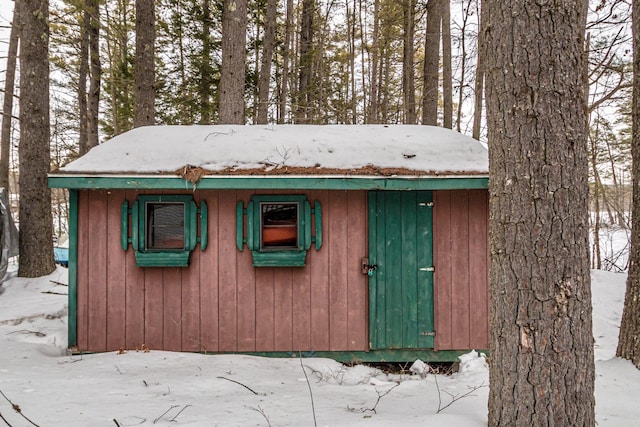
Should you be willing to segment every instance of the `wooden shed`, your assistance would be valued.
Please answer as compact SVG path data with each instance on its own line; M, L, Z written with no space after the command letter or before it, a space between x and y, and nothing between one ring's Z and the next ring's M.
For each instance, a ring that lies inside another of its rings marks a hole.
M366 361L453 360L464 351L488 349L488 159L486 147L474 139L444 128L406 125L248 126L158 126L137 128L109 140L49 176L49 187L69 189L69 347L76 352L97 352L147 347L153 350L317 356Z

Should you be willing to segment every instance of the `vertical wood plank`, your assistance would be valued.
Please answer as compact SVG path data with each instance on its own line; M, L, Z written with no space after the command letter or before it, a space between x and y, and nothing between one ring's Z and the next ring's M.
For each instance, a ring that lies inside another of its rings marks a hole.
M181 268L175 267L162 268L163 292L163 302L162 304L164 312L163 317L163 349L169 351L181 351L182 347L182 295Z
M403 329L402 320L402 313L403 307L402 302L402 260L403 254L398 249L402 248L402 200L399 192L391 192L385 195L385 229L386 237L384 243L390 250L385 253L384 278L384 290L386 301L386 305L384 309L386 313L385 334L385 348L402 348L402 333Z
M181 338L182 340L181 345L182 351L187 351L192 352L201 350L200 331L200 286L199 282L200 278L200 258L201 252L199 244L191 254L189 267L181 269L182 296L181 300L182 324Z
M256 289L256 351L275 351L275 335L274 312L275 301L274 300L274 268L257 268L255 273Z
M140 348L145 342L145 269L136 266L135 255L130 244L125 254L125 275L126 279L125 290L125 295L126 303L125 314L126 318L125 323L126 347L130 349ZM126 191L125 195L130 206L137 197L138 193Z
M347 242L347 251L346 266L347 274L348 324L347 330L348 334L348 350L355 351L364 351L368 349L368 316L368 297L367 276L363 274L360 267L361 259L367 255L367 193L363 191L352 191L348 193Z
M453 348L458 349L468 349L470 332L469 316L470 312L469 275L469 201L467 190L457 190L452 193L452 252L454 269L452 269L452 312Z
M163 270L160 268L146 268L144 277L145 315L144 319L145 333L145 343L147 347L153 350L163 349L164 345L163 341L164 335L163 329L164 325L164 311L163 302L164 298L163 281Z
M433 207L428 204L433 201L432 193L428 191L421 191L417 193L417 216L416 220L417 234L416 263L418 268L417 275L418 273L417 292L418 297L417 312L417 323L418 329L417 348L430 348L434 346L434 338L425 334L434 331L434 303L433 288L434 272L425 271L421 268L434 266L433 257Z
M434 259L435 270L434 277L434 308L435 316L434 320L436 333L435 340L435 350L441 350L452 349L451 286L452 265L451 254L451 191L434 191L433 229Z
M237 257L237 298L238 304L237 311L238 351L256 351L256 290L255 269L252 265L252 258L250 252L246 249L239 253L234 245L234 252ZM252 192L247 190L237 192L237 201L243 200L245 207L251 197ZM235 221L234 223L233 236L235 236Z
M89 305L88 307L89 283L89 266L88 249L89 221L88 217L89 211L88 196L89 190L78 191L78 243L77 248L78 256L77 263L78 267L77 282L77 346L78 350L83 351L89 350L88 343L89 326L88 319Z
M310 200L317 200L321 203L323 210L323 244L320 251L314 251L312 264L310 264L311 300L311 350L328 350L330 346L329 277L329 254L330 250L328 242L332 241L333 235L333 231L330 226L334 216L331 210L328 191L313 191L308 194Z
M401 251L400 264L401 268L400 283L400 311L401 328L396 332L400 334L400 348L411 348L416 347L419 335L417 303L420 299L417 292L418 274L417 255L418 251L417 220L417 205L416 192L402 192L400 196L401 216L402 220L400 229L401 243L397 250Z
M330 335L330 350L345 350L349 349L348 340L348 303L347 280L347 268L346 264L347 254L347 220L347 196L346 191L333 191L330 196L330 207L331 215L328 222L332 238L327 241L329 248L329 279Z
M200 254L200 337L199 350L206 352L217 352L219 348L219 270L220 263L219 258L219 200L220 192L216 191L206 193L206 202L208 206L208 229L209 241L207 249Z
M488 190L471 190L469 194L470 206L469 224L470 234L469 244L470 286L470 300L471 304L470 317L470 348L488 349L488 315L488 211Z
M307 255L307 265L303 268L298 268L292 269L292 307L293 323L292 350L299 351L309 351L311 348L311 273L310 263L315 262L315 250L313 246Z
M238 269L235 225L236 191L224 191L220 193L219 208L219 281L219 351L237 351L238 345L238 329L237 310L238 306L237 291Z
M93 351L106 351L107 347L107 285L106 281L107 269L105 261L107 257L107 209L106 196L105 192L90 191L88 206L89 215L88 256L88 276L89 290L88 301L89 309L88 316L89 324L88 347Z
M106 259L107 271L107 350L116 350L126 348L126 293L125 258L126 254L122 249L119 238L121 229L121 207L125 197L124 191L108 191L106 195L107 199L107 243L107 255Z
M292 268L276 268L274 272L274 320L273 327L275 332L274 341L276 351L292 351L293 339L293 321L292 298Z

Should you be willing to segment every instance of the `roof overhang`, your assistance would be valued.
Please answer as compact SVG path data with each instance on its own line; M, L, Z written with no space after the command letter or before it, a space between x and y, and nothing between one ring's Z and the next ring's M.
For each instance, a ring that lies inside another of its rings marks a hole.
M325 190L437 190L488 189L488 175L407 176L326 176L318 175L296 176L291 175L283 176L236 175L232 176L206 175L194 183L174 175L93 175L59 174L49 174L48 182L49 188L83 189L180 190L233 190L237 189L310 190L320 189Z

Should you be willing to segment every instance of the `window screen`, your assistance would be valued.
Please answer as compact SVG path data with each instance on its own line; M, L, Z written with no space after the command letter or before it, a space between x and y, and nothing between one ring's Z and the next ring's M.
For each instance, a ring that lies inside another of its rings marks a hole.
M184 249L185 245L185 207L184 203L147 203L146 206L146 249L155 249L159 250L170 249Z

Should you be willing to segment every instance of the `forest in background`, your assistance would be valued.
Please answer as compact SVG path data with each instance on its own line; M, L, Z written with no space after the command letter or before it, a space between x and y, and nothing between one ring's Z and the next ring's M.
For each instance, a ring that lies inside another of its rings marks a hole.
M448 127L482 140L487 140L483 120L483 55L480 48L483 35L479 0L248 0L246 17L243 123L365 124L363 123L429 124ZM219 124L223 31L222 0L51 0L49 56L50 57L51 168L59 168L96 144L135 126L136 64L142 63L141 52L136 50L136 18L143 18L146 4L147 21L151 12L153 31L153 124ZM626 269L626 258L617 258L618 249L609 251L605 229L628 229L631 200L630 185L631 31L630 31L630 1L591 0L586 33L590 67L584 71L589 86L589 119L590 189L592 227L592 268ZM18 194L18 102L12 108L13 120L3 120L3 141L6 125L9 124L7 154L0 154L0 175L6 176L11 193ZM65 234L67 208L65 192L53 191L54 231L58 235ZM7 71L0 74L1 86L7 90ZM19 78L12 90L19 97ZM8 71L11 53L3 59ZM18 21L0 23L10 28Z

